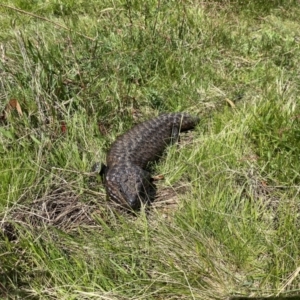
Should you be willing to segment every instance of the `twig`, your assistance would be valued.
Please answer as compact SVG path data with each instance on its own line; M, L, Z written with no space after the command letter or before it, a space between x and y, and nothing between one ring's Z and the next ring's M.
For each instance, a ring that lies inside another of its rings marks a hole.
M42 17L38 15L22 10L8 5L2 4L0 4L0 6L16 11L23 14L28 15L35 18L48 22L65 30L70 31L72 30L65 26L50 20L44 17ZM94 41L95 39L88 36L82 34L78 32L74 31L77 35L81 36L89 40Z

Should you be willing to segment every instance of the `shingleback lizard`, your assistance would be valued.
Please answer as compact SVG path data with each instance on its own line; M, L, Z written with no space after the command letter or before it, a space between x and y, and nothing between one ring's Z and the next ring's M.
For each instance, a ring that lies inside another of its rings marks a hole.
M153 188L151 175L146 169L148 163L157 160L162 154L167 145L178 140L179 132L193 129L199 121L199 118L190 115L186 113L170 113L163 114L155 118L139 124L135 126L130 130L116 139L109 151L107 157L107 165L102 169L102 173L106 190L109 198L123 206L138 210L142 203L148 202L150 198L149 194Z

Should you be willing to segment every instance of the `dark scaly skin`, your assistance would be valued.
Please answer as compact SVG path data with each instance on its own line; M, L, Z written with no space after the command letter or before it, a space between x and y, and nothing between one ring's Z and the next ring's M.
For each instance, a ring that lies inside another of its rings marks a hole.
M149 201L149 194L152 187L151 184L152 179L150 173L145 169L148 163L157 160L162 154L167 145L178 140L179 132L185 131L194 128L199 121L199 117L194 117L186 113L171 113L167 114L163 114L155 118L139 124L118 138L112 145L107 156L107 166L104 171L104 181L106 190L109 197L113 200L126 207L134 209L138 209L142 203Z

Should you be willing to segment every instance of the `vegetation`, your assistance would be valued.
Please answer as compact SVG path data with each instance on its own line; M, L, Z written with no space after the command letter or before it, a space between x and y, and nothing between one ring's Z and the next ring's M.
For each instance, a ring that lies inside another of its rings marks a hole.
M51 0L47 1L3 0L0 5L0 214L1 218L0 245L0 294L3 299L225 299L235 295L256 296L294 295L300 291L300 239L299 204L300 164L298 150L300 146L300 76L300 2L295 0L251 1L240 0L168 1L107 0L97 1ZM201 116L201 122L194 132L182 137L180 144L172 146L154 167L156 174L163 174L165 179L157 183L157 198L149 210L143 209L134 215L116 209L106 198L101 180L89 171L95 161L105 161L105 154L116 137L137 123L165 111L186 111Z

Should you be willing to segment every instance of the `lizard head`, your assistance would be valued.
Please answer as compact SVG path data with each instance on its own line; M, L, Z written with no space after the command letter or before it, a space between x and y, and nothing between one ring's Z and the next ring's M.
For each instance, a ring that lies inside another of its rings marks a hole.
M114 167L108 169L105 175L105 184L108 195L112 200L128 207L132 209L139 209L142 203L147 202L149 198L148 194L151 187L151 179L150 174L146 171L137 166L133 165L123 164L125 165L118 165Z

